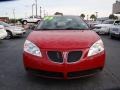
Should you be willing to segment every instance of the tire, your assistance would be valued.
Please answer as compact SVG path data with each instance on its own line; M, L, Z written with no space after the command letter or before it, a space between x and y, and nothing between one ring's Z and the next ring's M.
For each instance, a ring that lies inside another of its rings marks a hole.
M37 25L40 21L39 19L37 22Z
M110 36L111 39L115 39L115 37L111 35Z
M27 21L23 21L23 23L25 26L28 22Z
M7 35L6 39L11 39L13 36L11 32L9 31L7 31Z

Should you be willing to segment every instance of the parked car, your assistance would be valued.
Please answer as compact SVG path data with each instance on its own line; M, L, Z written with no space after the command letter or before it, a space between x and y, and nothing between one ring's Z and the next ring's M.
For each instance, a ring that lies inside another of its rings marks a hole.
M3 38L7 37L7 33L4 27L5 26L0 25L0 39L5 39Z
M105 60L105 51L103 43L101 38L94 31L90 30L87 24L78 16L49 16L44 18L38 25L34 31L30 34L25 42L24 47L23 59L25 68L28 72L36 75L36 74L42 77L47 77L51 78L64 79L78 78L81 77L90 76L102 70L104 66Z
M120 38L120 27L118 28L112 28L110 31L110 38L112 39L116 38Z
M37 16L30 16L30 17L23 19L22 18L22 23L26 25L28 23L37 23L42 20L41 19L41 18Z
M5 38L9 39L16 36L23 36L26 32L27 31L23 29L25 28L14 26L13 26L4 22L0 21L0 25L3 25L5 28L7 32L7 37Z
M120 21L119 20L107 20L105 21L101 24L95 25L94 29L93 30L99 34L109 34L110 33L110 29L114 27L116 26L114 25L118 24L116 23Z
M86 20L86 23L92 28L90 29L94 29L95 25L102 24L100 23L102 22L98 21Z

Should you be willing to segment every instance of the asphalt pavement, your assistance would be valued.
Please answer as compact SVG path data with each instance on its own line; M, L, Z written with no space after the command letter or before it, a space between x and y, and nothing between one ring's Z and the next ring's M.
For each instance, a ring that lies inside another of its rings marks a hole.
M63 80L47 79L38 77L28 76L25 71L24 69L22 57L23 49L23 45L27 35L21 38L16 38L9 40L4 40L1 42L0 43L0 90L120 90L120 40L113 40L111 39L107 36L101 36L104 42L106 50L106 62L104 70L100 73L92 77L87 78L83 78L72 80Z

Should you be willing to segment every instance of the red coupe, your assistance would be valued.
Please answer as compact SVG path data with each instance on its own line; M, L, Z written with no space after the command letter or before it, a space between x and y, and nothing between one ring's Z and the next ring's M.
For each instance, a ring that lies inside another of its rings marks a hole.
M25 42L24 47L23 59L25 68L28 72L39 76L48 78L65 79L72 79L77 78L94 75L96 73L102 70L104 66L105 60L105 51L103 43L101 39L94 31L90 30L87 24L78 16L47 16L42 20L31 34L30 34Z

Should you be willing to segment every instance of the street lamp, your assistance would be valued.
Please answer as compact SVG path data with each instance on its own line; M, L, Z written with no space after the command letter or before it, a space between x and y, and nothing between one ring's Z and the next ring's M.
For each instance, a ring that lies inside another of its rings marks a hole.
M44 18L46 16L46 12L44 8L43 13L44 11Z
M98 17L98 12L94 12L96 13L96 20Z
M41 9L42 7L40 5L40 19L42 16L42 10Z
M16 22L15 12L15 8L14 7L13 12L14 22L14 26Z
M32 7L32 17L33 15L33 8L35 4L33 2Z
M37 15L37 0L35 0L36 6L36 17Z
M89 19L89 15L87 15L87 21Z

